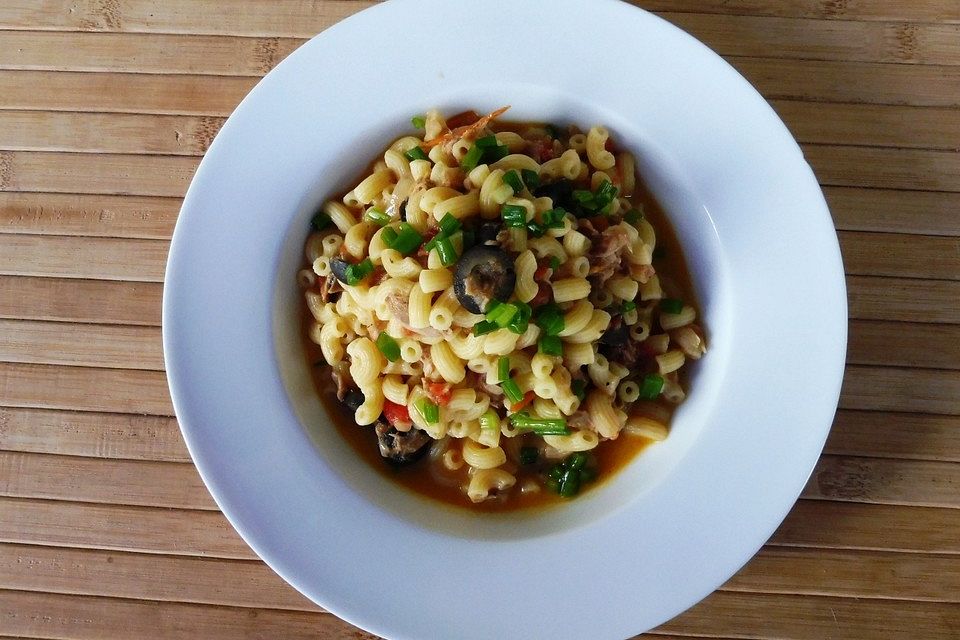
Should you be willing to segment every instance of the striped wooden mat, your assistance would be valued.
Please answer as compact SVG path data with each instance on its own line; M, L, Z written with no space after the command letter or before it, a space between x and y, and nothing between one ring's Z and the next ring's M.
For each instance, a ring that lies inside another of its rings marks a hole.
M76 639L109 638L370 638L309 603L257 559L219 513L190 462L174 419L162 366L160 304L165 257L182 197L200 158L225 118L256 81L307 38L373 2L357 0L164 0L6 0L0 4L0 637ZM769 640L960 639L960 1L951 0L643 0L634 3L655 11L716 49L769 99L801 143L830 201L844 256L850 304L850 346L841 409L814 477L779 531L745 568L705 601L650 634L649 638L748 638Z

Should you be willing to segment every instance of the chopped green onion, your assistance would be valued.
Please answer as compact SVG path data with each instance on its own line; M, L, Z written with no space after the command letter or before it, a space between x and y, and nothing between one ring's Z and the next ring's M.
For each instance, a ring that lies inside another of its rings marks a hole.
M464 251L465 251L475 245L476 241L475 230L467 228L462 230L463 238L463 247Z
M442 265L449 266L453 264L457 261L458 257L457 253L452 244L449 238L437 236L436 249L441 261Z
M369 208L365 214L365 218L369 221L382 227L389 223L392 219L386 213L374 208Z
M556 273L560 266L560 259L556 256L551 256L550 263L550 268Z
M358 284L372 273L374 268L372 263L368 257L360 263L348 265L345 271L345 279L347 285L354 286Z
M529 446L523 446L520 450L519 458L521 465L527 465L536 463L539 458L539 450L537 447Z
M567 428L567 421L561 418L554 420L540 420L529 423L523 427L529 429L539 436L566 436L570 435L570 429Z
M523 399L523 395L517 383L511 378L509 378L502 382L501 386L507 398L510 400L511 404L515 404L519 402Z
M487 320L494 323L501 328L505 328L519 311L516 305L509 303L499 303L493 300L488 308L486 316Z
M523 190L523 183L520 176L516 170L509 170L503 176L503 182L509 185L515 194L520 194Z
M523 182L531 191L539 186L539 174L535 170L527 169L521 169L521 175Z
M598 211L602 213L606 213L610 204L617 196L619 191L609 180L604 180L597 189L596 191L588 201L582 203L583 207L591 211Z
M582 451L574 453L567 457L564 463L567 469L571 469L576 471L580 471L585 467L588 460L588 455Z
M523 228L526 224L527 209L522 206L518 205L504 204L501 210L501 216L506 227Z
M643 219L641 212L635 209L632 209L626 213L623 218L628 224L635 225Z
M312 217L310 225L313 230L318 231L324 229L332 224L331 218L325 213L321 211L317 213Z
M391 248L393 248L396 242L398 235L396 229L389 227L385 227L381 232L381 239L383 240L384 244Z
M669 298L665 298L660 301L660 308L662 312L673 314L679 314L683 308L683 301L679 299Z
M418 410L428 424L434 424L439 422L439 406L425 398L420 398L416 404Z
M376 344L381 353L391 362L396 362L400 357L400 349L398 344L395 339L385 332L381 332L376 340Z
M559 480L559 488L558 493L563 497L572 497L579 493L580 487L580 476L579 471L572 469L568 469L563 474Z
M581 204L591 203L594 198L594 194L588 190L574 190L571 194L574 200Z
M490 148L484 150L483 159L484 162L489 164L497 161L505 157L509 154L509 148L505 145L501 145Z
M579 189L572 192L572 197L579 205L583 210L589 213L602 212L608 207L617 196L620 191L610 181L604 180L597 189L595 193L588 190Z
M452 235L456 232L461 229L461 222L449 212L447 212L440 221L439 226L442 233L448 237Z
M652 400L657 398L660 394L664 385L664 379L660 376L656 374L649 374L644 377L641 383L639 391L639 396L641 399Z
M464 248L463 231L458 231L448 236L448 238L458 256L463 254Z
M587 384L585 380L579 379L572 382L571 389L575 396L576 395L581 402L585 399L586 395L586 388Z
M465 172L469 172L478 166L483 155L483 149L476 145L473 145L468 151L461 160L461 167Z
M526 227L531 237L538 238L544 235L545 231L545 227L538 223L532 221L528 223L527 222Z
M557 336L566 327L562 310L555 304L551 303L540 308L534 322L543 330L545 335L550 336Z
M429 158L428 154L419 146L415 146L410 149L404 153L405 158L410 161L419 160L428 160Z
M510 375L510 361L509 357L505 356L500 356L498 363L498 382L504 382L509 379Z
M548 228L563 228L565 224L564 220L566 212L563 208L558 207L546 211L541 214L544 226Z
M552 356L563 356L562 340L557 336L545 335L539 339L538 348L539 352Z
M562 476L565 469L561 464L556 464L551 467L547 475L548 478L554 480L559 481L560 477Z
M517 307L517 313L509 323L507 327L510 331L516 334L521 335L526 332L532 312L531 307L526 303L518 301L513 305Z
M627 300L622 303L621 312L626 313L636 310L636 303L632 300Z
M479 419L480 427L483 430L499 430L500 426L500 419L496 412L492 409L488 409Z
M473 334L476 336L481 336L496 330L500 327L495 323L485 320L475 323L473 330Z
M569 435L570 432L565 419L556 419L534 418L524 411L513 414L510 418L511 423L516 429L529 430L539 435Z
M488 136L482 137L475 140L475 146L483 150L484 149L493 148L499 145L495 135L490 135Z
M406 222L402 222L397 228L395 236L393 234L387 235L385 229L384 236L384 241L387 246L399 252L404 255L408 255L421 246L423 238L419 232Z
M413 116L411 119L411 123L415 128L420 129L425 129L425 117L421 116Z
M595 200L601 208L612 201L618 195L619 191L610 181L604 180L597 189L595 196Z

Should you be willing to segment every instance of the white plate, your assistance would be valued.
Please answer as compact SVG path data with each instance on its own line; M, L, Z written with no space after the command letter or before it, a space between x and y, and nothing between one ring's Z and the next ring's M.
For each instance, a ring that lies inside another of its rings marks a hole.
M747 82L706 47L660 19L621 2L562 0L474 2L388 1L333 26L295 52L256 87L225 124L197 171L176 226L166 277L163 312L164 351L173 400L187 444L205 482L231 523L266 562L306 596L357 626L391 638L623 638L657 626L709 594L749 559L780 523L799 494L822 448L838 400L846 343L846 304L842 266L834 229L814 176L785 127ZM342 190L414 115L429 108L489 110L512 103L510 118L605 125L638 156L641 171L670 216L685 249L712 343L667 441L648 450L610 482L560 507L520 514L474 514L441 506L397 488L358 460L330 427L308 381L298 336L300 299L294 283L310 216L325 197Z

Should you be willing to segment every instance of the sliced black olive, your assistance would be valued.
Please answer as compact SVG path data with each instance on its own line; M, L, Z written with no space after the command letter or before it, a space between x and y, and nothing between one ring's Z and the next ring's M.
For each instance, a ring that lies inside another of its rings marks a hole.
M626 344L629 338L629 332L627 327L623 326L616 329L608 330L598 339L601 344L618 347Z
M458 262L454 278L454 288L458 299L462 306L471 312L477 314L484 313L489 302L494 299L507 300L514 291L516 276L513 261L507 253L498 247L478 245L465 252Z
M417 460L427 451L431 438L423 431L415 427L406 432L399 431L383 420L378 420L375 426L381 456L395 465L403 465L411 463Z
M615 346L607 344L600 344L598 351L606 357L609 361L618 363L632 371L646 372L648 364L652 364L654 368L649 371L652 372L656 370L656 364L654 360L643 351L637 342L632 340L628 340L621 345Z
M338 257L336 257L330 260L330 265L333 275L342 283L346 284L347 282L346 270L350 265L350 263Z
M629 328L624 325L620 316L615 316L612 320L607 330L603 333L599 339L600 344L616 347L620 347L626 344L629 339Z
M478 244L495 243L498 235L502 228L501 224L497 222L485 222L479 227L478 240Z
M359 389L351 389L346 394L342 403L355 412L365 401L365 396Z
M577 209L577 204L572 198L572 193L574 189L573 182L564 178L556 181L541 185L534 190L535 197L550 197L553 203L553 207L563 207L569 211L573 211Z

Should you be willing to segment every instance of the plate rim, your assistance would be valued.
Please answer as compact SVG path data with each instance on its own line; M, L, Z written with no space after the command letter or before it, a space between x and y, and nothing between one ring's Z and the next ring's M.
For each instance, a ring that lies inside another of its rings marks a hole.
M183 368L189 364L176 345L181 341L181 337L174 334L178 326L175 292L176 283L183 283L183 251L184 241L180 241L186 227L178 220L174 233L164 283L171 283L172 287L165 286L163 296L163 319L162 323L165 360L168 364L168 378L170 382L171 395L177 416L187 416L194 412L187 406L194 400L184 389L185 379L190 376ZM227 496L220 470L203 461L209 460L208 452L204 451L202 429L191 423L189 418L180 422L185 441L200 474L215 500L231 523L245 541L279 573L289 582L302 591L309 591L308 596L315 600L316 588L301 588L303 580L286 569L277 570L277 566L285 564L274 557L275 552L261 543L258 533L244 524L247 515L240 516L233 499ZM324 32L299 49L290 58L296 60L306 55L310 44L333 32L352 28L360 23L374 21L374 14L380 12L386 13L395 11L394 7L412 8L433 3L396 0L361 11ZM184 201L181 213L183 219L200 214L193 213L195 197L194 184L202 185L208 180L206 167L214 165L206 159L218 153L221 136L230 137L232 129L231 121L238 122L232 114L197 169L197 173ZM822 204L821 212L825 217L833 237L833 247L836 251L835 262L840 265L839 282L839 293L843 303L842 313L843 319L838 337L846 346L846 299L842 265L835 231L819 187L808 165L804 162L808 174L807 179L813 183ZM391 629L348 607L330 607L324 602L325 606L341 617L358 626L383 635L392 635ZM669 30L680 31L676 27L640 9L611 0L595 5L609 7L603 11L620 11L622 6L628 12L639 12L667 26ZM271 71L238 106L234 113L239 113L247 108L268 85L266 79L275 73ZM772 533L793 506L795 498L783 506L772 527L744 560L745 563ZM844 358L840 355L839 375L835 376L835 389L829 391L835 411L842 381L843 364ZM685 34L683 35L733 71L725 62L697 41ZM823 429L817 450L822 449L830 427L829 420ZM814 456L804 481L812 474L818 456ZM403 630L396 637L411 637ZM570 6L577 4L565 0L563 4ZM705 594L711 592L717 585L712 585ZM679 608L684 611L693 602ZM283 61L277 68L283 67L288 61ZM797 145L787 133L792 145ZM770 113L779 121L770 108ZM757 537L759 533L754 533L753 538Z

